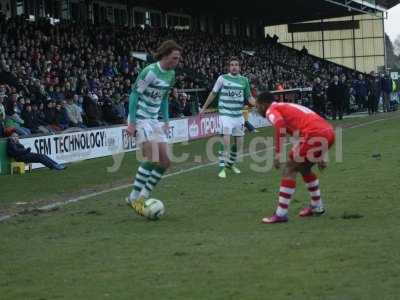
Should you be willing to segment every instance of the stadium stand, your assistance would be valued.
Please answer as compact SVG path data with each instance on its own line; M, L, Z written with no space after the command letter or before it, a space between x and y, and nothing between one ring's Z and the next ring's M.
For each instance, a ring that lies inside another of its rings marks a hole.
M39 133L51 133L61 131L71 127L92 127L124 123L127 115L128 97L131 86L145 62L132 56L133 51L151 53L162 40L173 38L185 48L184 58L177 74L176 88L180 90L191 89L202 89L209 90L216 78L224 71L226 59L234 55L242 58L242 73L250 78L255 93L262 90L305 88L312 90L316 77L320 78L322 90L326 90L335 75L342 77L350 95L357 92L359 72L347 68L308 54L307 49L300 51L279 44L276 38L259 38L211 33L192 30L180 30L145 26L129 27L106 25L83 25L64 21L51 26L48 19L40 19L33 22L28 21L25 16L15 16L7 19L2 18L0 25L0 69L0 116L2 123L0 134L9 135L13 130L24 136ZM357 108L361 108L365 105L361 103Z

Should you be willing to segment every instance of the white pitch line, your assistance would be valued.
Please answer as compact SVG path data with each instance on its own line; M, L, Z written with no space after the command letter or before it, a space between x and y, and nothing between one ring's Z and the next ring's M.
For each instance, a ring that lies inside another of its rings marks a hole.
M364 127L365 124L368 124L369 125L384 121L395 119L395 117L392 118L382 119L380 119L376 120L368 122L368 123L361 124L350 126L352 127L344 128L345 129L353 129L357 128Z
M43 206L39 208L33 210L43 211L47 211L61 207L69 204L96 197L116 191L126 189L132 186L132 184L125 184L119 186L108 189L101 191L92 193L75 198L62 202L58 202ZM181 170L162 176L165 178L176 176L194 171L211 166L218 164L218 161L209 163ZM384 121L395 119L395 118L380 119L352 126L344 129L352 129L362 127ZM271 149L271 147L264 149L240 155L241 158L247 157L256 154L267 151ZM18 213L8 215L0 216L0 222L10 219L19 215Z
M40 207L41 208L32 209L32 211L48 211L64 206L68 204L77 202L91 198L97 197L111 192L118 191L132 187L132 184L126 184L118 186L112 188L97 192L92 193L75 198L62 202L57 202ZM167 178L191 172L200 169L204 168L218 164L218 162L212 162L210 163L204 164L197 166L185 169L180 170L163 176L163 178ZM260 150L240 155L239 157L243 158L249 156L263 152L273 148L269 148ZM8 215L0 217L0 222L9 219L18 215L19 214L11 214L13 215Z

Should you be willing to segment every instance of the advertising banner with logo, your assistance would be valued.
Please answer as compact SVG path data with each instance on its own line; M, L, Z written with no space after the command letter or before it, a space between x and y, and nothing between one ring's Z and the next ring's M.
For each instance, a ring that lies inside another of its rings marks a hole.
M76 132L65 132L61 134L45 136L40 136L20 139L21 143L27 148L31 148L32 152L37 153L44 154L50 157L54 160L60 163L66 163L95 158L110 156L115 154L137 150L137 146L134 138L128 135L126 131L126 126L117 126L109 128L101 128ZM167 135L170 143L176 143L211 137L218 134L220 130L219 114L215 113L181 119L171 120L169 129ZM253 111L249 116L249 121L256 127L261 127L270 126L266 119L259 117ZM39 164L34 164L33 168L44 167Z
M36 137L21 139L21 142L26 148L30 147L32 152L46 155L60 163L65 163L101 157L108 156L121 152L132 151L136 149L135 140L128 136L124 127L113 127L107 128L76 132L65 133L56 135ZM38 167L42 165L35 165L32 167Z
M170 121L170 126L167 135L170 144L171 143L176 143L188 141L188 120L189 119L186 118L182 119L178 119Z
M31 148L32 152L46 155L60 163L66 163L95 158L110 156L119 153L137 150L135 138L129 136L126 130L126 126L117 126L117 127L97 129L78 132L72 132L46 136L42 136L20 139L21 143L27 148ZM167 134L170 143L175 143L188 141L188 119L179 119L170 121L170 127ZM43 167L39 164L34 164L33 168Z
M199 116L191 117L188 121L188 134L189 140L193 140L198 139L214 136L220 132L220 128L219 115L216 113L210 113L212 114L207 114Z

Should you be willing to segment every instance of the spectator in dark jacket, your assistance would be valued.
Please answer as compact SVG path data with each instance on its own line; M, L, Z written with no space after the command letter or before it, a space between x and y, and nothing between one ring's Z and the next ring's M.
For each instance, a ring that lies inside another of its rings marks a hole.
M179 118L182 114L180 104L178 99L177 99L174 98L169 101L169 110L170 118Z
M344 106L344 111L348 114L350 114L350 94L351 84L348 80L347 82L347 78L345 74L344 73L341 77L341 84L343 85L344 89L344 96L343 100Z
M11 116L15 113L15 107L18 105L17 100L18 97L17 94L12 94L10 97L6 98L4 106L5 106L5 109L6 115Z
M382 89L383 101L383 111L385 112L389 112L390 110L390 100L393 86L392 81L389 74L387 73L384 75L382 75L381 85Z
M32 111L35 116L39 126L38 127L38 131L45 134L50 134L55 132L51 130L50 131L50 126L45 122L44 105L45 104L41 103L40 102L39 107L35 104L32 105Z
M55 121L57 126L63 130L67 129L69 126L69 120L66 109L65 108L66 101L61 101L63 102L59 102L56 104L55 113Z
M129 96L128 94L124 94L122 97L122 104L124 107L125 115L125 119L129 118L128 117L129 111Z
M9 156L19 162L30 163L40 163L51 169L60 170L64 170L66 167L63 165L57 163L51 159L47 156L42 154L32 153L30 148L25 148L19 141L19 137L17 133L13 133L7 141L7 152Z
M42 85L40 85L35 88L36 90L36 92L34 94L34 103L36 104L45 103L47 100L48 96Z
M192 116L191 107L189 100L188 102L189 98L188 95L186 93L182 93L179 98L180 100L180 109L183 116Z
M170 94L169 101L169 113L171 118L179 118L182 114L180 103L178 97L179 99L178 91L175 87L171 92Z
M330 101L332 105L332 119L335 121L338 115L341 121L343 118L344 104L344 100L345 88L341 82L339 81L339 77L335 75L333 81L330 85L327 92L328 96L328 101Z
M114 68L113 67L112 62L108 62L107 66L104 68L103 73L105 76L110 77L114 77L116 75L115 72Z
M50 101L52 102L48 102L47 106L45 110L45 122L51 127L53 131L61 131L61 128L57 126L56 118L56 114L55 107L56 105L54 101Z
M126 116L125 106L123 100L122 101L121 97L116 97L116 99L114 105L117 115L120 118L125 122Z
M33 105L32 107L35 112L37 109L38 118L41 125L45 125L46 124L45 119L45 110L44 112L45 107L43 103L41 103L37 106Z
M369 85L370 91L368 99L368 111L369 115L372 115L377 113L379 100L382 92L381 88L382 86L381 81L377 74L373 71L372 74L373 78L370 79Z
M29 105L26 105L23 111L21 116L24 121L24 126L27 128L34 134L38 133L39 131L38 126L39 128L39 121L36 114L35 115L32 109L32 107L29 103Z
M100 114L98 110L98 107L96 102L97 96L95 98L93 94L92 96L85 96L84 98L83 105L83 109L85 113L86 116L87 126L92 127L101 126L101 124L99 118Z
M359 74L358 78L359 79L355 81L354 86L353 86L355 90L356 102L359 108L363 108L367 104L368 98L368 84L366 80L365 81L362 74Z
M321 78L317 77L314 84L312 93L313 107L314 111L318 113L320 116L325 117L325 88L321 82Z
M122 124L124 121L124 119L118 116L118 112L115 105L114 104L111 100L111 99L108 98L104 101L102 109L103 113L103 119L109 124Z

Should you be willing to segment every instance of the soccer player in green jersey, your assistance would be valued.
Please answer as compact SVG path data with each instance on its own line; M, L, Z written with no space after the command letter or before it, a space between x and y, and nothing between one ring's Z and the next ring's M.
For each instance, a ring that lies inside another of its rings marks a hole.
M234 165L238 159L239 151L242 149L244 136L244 124L245 122L242 111L246 101L254 106L255 100L251 94L249 82L247 78L240 75L240 63L238 58L234 57L229 60L229 73L220 76L217 81L212 91L209 95L200 113L203 114L210 104L218 97L218 107L220 119L221 131L223 139L219 153L219 164L220 170L218 176L221 178L226 178L226 169L233 171L236 175L242 172ZM231 135L235 139L231 146Z
M169 126L168 96L175 82L175 69L178 65L181 58L182 49L176 42L169 40L161 44L154 56L158 62L150 65L142 70L133 86L129 101L129 115L127 133L136 137L136 142L142 150L145 159L139 167L133 185L133 189L128 198L127 201L139 215L143 215L144 204L144 200L150 197L151 193L170 165L170 161L167 151L167 137L166 132ZM158 115L161 110L165 124L158 121Z

